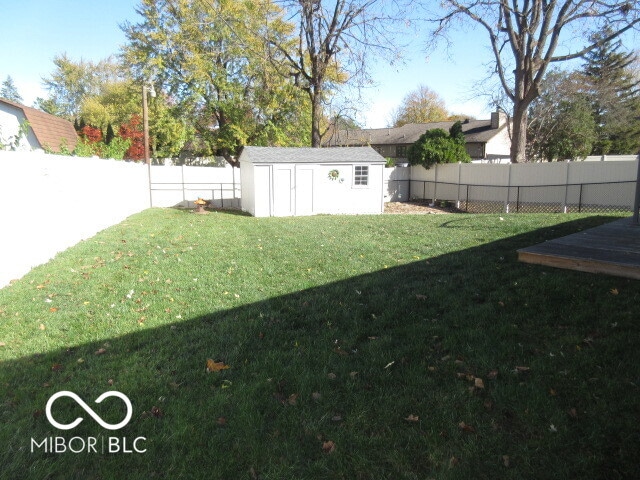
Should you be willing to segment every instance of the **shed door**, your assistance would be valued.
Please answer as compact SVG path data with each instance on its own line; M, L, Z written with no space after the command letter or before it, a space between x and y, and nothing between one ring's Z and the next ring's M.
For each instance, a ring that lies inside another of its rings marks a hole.
M274 206L273 215L276 216L290 216L294 214L292 201L293 193L293 170L292 166L279 166L274 166L273 191L273 208Z
M296 215L313 215L313 169L309 168L296 168L296 187L295 194Z

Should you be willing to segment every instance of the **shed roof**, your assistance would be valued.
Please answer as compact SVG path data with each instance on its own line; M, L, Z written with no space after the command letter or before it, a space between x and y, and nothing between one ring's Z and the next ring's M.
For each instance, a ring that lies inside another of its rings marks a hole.
M326 146L374 145L407 145L415 143L426 131L438 128L448 131L455 122L448 121L446 122L416 123L407 124L400 127L390 128L352 130L339 130L330 135L325 143ZM486 143L500 131L507 126L505 122L497 129L491 127L491 120L472 120L462 124L462 129L467 143Z
M245 146L242 151L238 160L253 163L369 163L385 164L385 159L370 146L327 148L293 147L265 147Z
M0 98L0 102L22 111L41 147L46 147L55 152L60 152L60 146L64 143L69 150L74 150L78 140L76 132L72 123L60 117L4 99Z

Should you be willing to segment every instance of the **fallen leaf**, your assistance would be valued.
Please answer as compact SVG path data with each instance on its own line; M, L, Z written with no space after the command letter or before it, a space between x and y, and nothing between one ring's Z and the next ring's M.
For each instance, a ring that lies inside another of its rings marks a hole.
M516 365L515 370L517 373L527 373L530 371L530 367L522 366L517 366Z
M54 307L51 307L49 310L49 312L54 313L58 311L58 308Z
M549 431L553 433L556 433L558 431L554 424L551 424L549 428Z
M389 363L383 368L386 369L392 366L395 362L396 361L393 361Z
M52 365L51 370L54 371L61 371L63 369L63 365L59 363L56 363Z
M618 295L619 293L618 289L616 288L612 288L610 291L611 294L614 295Z
M481 378L475 378L474 380L474 384L475 388L480 389L485 389L483 381Z
M223 426L227 424L227 421L225 417L218 417L217 422L218 425Z
M151 413L154 417L159 418L161 418L164 414L164 412L159 408L155 406L154 405L151 409Z
M576 419L578 416L576 408L571 408L570 410L569 408L568 414L571 418Z
M491 370L487 375L487 378L491 380L492 380L496 379L499 373L497 369L493 369L495 370Z
M466 422L462 421L458 424L458 426L463 432L470 433L475 433L476 431L474 427L465 423Z
M288 404L293 406L297 404L297 399L299 395L300 394L291 394L288 398Z
M322 443L322 451L326 454L331 454L336 451L336 446L334 442L329 440Z
M503 455L502 457L503 465L508 468L510 464L510 457L507 455Z
M427 296L425 295L420 294L416 294L415 296L417 300L427 300Z
M555 389L551 388L549 390L549 394L552 396L557 396L557 393Z
M218 372L222 370L230 368L227 364L226 366L223 362L215 362L215 361L211 359L207 359L206 364L206 371L209 372Z
M410 422L417 422L419 421L419 417L415 415L411 414L403 420Z
M314 401L319 401L322 397L321 393L317 392L313 392L311 396Z
M0 347L5 347L6 345L6 343L4 342L0 342Z
M335 380L336 379L336 375L334 373L330 373L326 376L331 380Z
M106 353L107 350L105 348L101 348L94 352L95 355L101 355L105 353Z
M344 418L340 415L334 415L333 417L332 415L331 421L336 422L341 422L343 419Z

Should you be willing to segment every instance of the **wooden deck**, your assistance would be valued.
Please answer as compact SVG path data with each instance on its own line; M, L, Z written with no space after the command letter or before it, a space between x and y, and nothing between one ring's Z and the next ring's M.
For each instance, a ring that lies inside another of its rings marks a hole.
M630 218L624 218L593 228L570 235L518 250L518 260L527 263L543 265L560 268L640 279L640 226L633 225Z

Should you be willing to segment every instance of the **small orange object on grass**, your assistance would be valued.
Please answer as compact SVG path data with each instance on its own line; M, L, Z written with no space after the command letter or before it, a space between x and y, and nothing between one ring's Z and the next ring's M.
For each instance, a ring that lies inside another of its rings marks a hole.
M209 203L201 198L199 198L193 203L197 206L196 207L195 213L207 213L204 208L204 207Z

